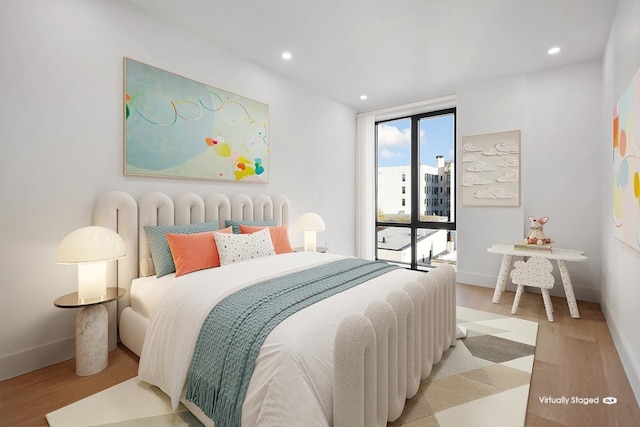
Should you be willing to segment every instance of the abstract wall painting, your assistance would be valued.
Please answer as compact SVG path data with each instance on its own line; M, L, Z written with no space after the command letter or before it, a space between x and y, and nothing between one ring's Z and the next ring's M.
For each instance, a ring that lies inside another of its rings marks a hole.
M520 130L462 137L461 158L461 190L463 206L475 207L515 207L520 206Z
M128 175L219 180L234 182L268 183L269 174L268 105L129 59L124 57L125 92L124 107L124 174Z
M635 250L640 251L640 99L640 71L639 69L625 90L614 109L613 120L613 231L615 237Z

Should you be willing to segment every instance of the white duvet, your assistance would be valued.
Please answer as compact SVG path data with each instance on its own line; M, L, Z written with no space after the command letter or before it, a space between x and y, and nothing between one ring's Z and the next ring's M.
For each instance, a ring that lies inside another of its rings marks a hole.
M288 425L327 426L332 424L333 356L334 335L343 318L350 313L363 312L371 301L385 297L392 289L399 289L422 273L403 269L398 269L319 302L291 316L274 329L265 341L258 356L242 410L242 425L277 426ZM169 397L175 409L183 395L191 359L200 327L215 304L234 291L265 279L339 259L338 255L301 252L266 257L192 273L172 279L176 282L154 308L147 331L139 365L139 378L161 388Z

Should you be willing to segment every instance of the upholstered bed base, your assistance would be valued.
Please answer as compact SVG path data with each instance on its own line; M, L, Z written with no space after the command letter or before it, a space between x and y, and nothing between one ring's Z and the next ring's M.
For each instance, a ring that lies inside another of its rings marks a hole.
M418 281L406 283L402 291L394 290L383 300L373 301L363 314L349 315L341 324L335 339L334 362L333 425L337 427L372 426L385 426L387 422L397 419L402 413L406 399L411 398L418 392L420 381L428 377L434 364L441 360L442 354L456 340L455 272L451 266L443 265L420 277Z
M120 340L123 344L137 355L141 356L146 331L150 320L134 310L130 307L126 307L122 312L120 316L120 325L119 334Z

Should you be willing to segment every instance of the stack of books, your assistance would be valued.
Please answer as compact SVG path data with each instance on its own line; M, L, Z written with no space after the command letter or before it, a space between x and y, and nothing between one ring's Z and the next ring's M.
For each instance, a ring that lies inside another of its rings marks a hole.
M525 243L526 242L521 242L519 243L515 243L514 245L514 249L519 250L529 250L545 252L549 253L553 251L552 250L551 244L547 244L541 245Z

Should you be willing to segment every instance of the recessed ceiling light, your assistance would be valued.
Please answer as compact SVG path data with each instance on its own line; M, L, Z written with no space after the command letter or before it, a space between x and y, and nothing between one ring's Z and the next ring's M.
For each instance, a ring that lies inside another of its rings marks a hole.
M367 99L367 95L364 94L360 96L361 101L362 100L366 100Z
M282 58L286 60L290 60L292 58L292 54L289 52L283 52L281 56Z
M553 47L548 50L548 54L553 55L554 55L560 52L560 48L558 47Z

